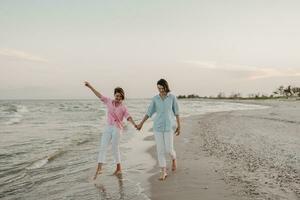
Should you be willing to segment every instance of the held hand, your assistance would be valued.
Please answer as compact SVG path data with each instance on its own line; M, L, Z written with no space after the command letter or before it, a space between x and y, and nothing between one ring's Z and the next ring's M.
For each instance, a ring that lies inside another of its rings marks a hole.
M141 130L141 127L139 125L135 125L136 130L139 131Z
M181 135L180 134L180 127L178 126L175 131L174 134L177 136Z
M137 129L138 129L138 125L135 123L132 125Z
M140 123L136 126L137 130L139 130L140 131L143 125L144 124Z
M90 87L91 86L89 82L85 81L84 80L84 84L86 87Z

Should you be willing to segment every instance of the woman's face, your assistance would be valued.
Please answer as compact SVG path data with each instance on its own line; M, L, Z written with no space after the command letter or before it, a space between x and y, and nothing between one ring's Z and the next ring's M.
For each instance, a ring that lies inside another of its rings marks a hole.
M123 98L122 100L122 95L119 93L115 93L114 98L115 96L115 101L118 102L122 102Z
M157 85L158 90L160 94L164 95L165 94L165 90L163 86L161 85Z

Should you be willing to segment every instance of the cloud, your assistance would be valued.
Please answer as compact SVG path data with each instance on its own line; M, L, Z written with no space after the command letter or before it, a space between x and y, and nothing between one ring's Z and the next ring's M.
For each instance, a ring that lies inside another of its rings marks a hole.
M181 63L191 64L201 68L215 70L230 71L234 73L235 72L239 72L243 71L246 75L246 79L251 80L262 79L266 78L279 77L291 77L300 76L300 69L298 68L282 68L262 67L252 66L242 65L224 64L220 64L214 61L202 61L188 60L186 61L182 61Z
M12 49L0 49L0 56L2 56L14 59L29 61L38 62L48 62L48 60L44 59L44 58L21 51Z
M266 68L262 68L260 69L256 69L256 70L252 72L254 73L247 78L251 80L259 79L275 77L285 77L300 76L300 70L298 69L282 69Z
M198 61L192 60L188 60L186 61L181 61L184 63L196 65L202 68L215 69L217 68L217 63L213 61Z

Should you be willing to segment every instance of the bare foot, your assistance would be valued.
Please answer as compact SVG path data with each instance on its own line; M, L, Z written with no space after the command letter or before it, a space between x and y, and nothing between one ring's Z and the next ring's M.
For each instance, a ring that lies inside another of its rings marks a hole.
M175 159L173 160L172 161L172 171L176 171L177 167L177 164Z
M93 178L93 180L95 180L99 174L102 174L102 170L101 169L97 169L97 170Z
M159 179L160 181L164 181L167 177L168 175L166 171L162 171L160 176Z
M122 171L121 170L117 170L112 174L116 176L123 174L122 173Z

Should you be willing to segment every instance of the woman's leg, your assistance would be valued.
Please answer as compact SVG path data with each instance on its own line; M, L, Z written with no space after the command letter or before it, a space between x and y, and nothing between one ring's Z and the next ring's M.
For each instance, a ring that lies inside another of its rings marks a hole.
M121 173L121 165L120 152L119 147L121 132L120 134L120 129L119 129L116 127L114 127L112 134L112 149L115 162L117 166L116 165L116 169L114 173L116 175Z
M173 139L174 134L171 130L170 132L166 132L164 133L164 137L166 153L170 155L172 159L172 170L175 171L177 166L176 165L176 153L174 149L174 137Z
M106 158L107 148L112 138L112 131L111 127L107 127L101 138L100 151L99 149L98 159L98 163L104 163L106 162Z
M157 153L159 166L161 167L161 173L160 180L164 180L165 179L167 175L166 168L165 148L164 141L164 134L160 132L154 132L155 139L156 143Z
M109 127L107 127L104 132L101 138L100 149L99 148L98 160L98 164L96 173L94 177L94 179L96 179L98 174L101 173L103 164L104 163L106 162L106 158L107 148L111 140L111 135L112 137L111 130Z

